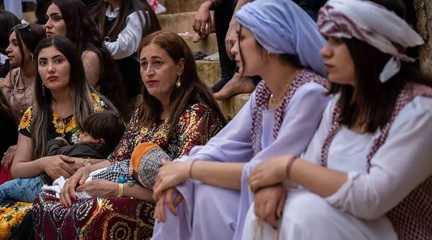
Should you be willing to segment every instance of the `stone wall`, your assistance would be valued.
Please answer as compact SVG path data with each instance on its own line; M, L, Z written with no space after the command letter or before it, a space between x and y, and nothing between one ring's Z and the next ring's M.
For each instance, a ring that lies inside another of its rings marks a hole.
M420 53L420 60L422 71L428 74L432 75L432 0L414 0L414 4L416 12L417 18L417 29L425 40L425 45L421 48Z

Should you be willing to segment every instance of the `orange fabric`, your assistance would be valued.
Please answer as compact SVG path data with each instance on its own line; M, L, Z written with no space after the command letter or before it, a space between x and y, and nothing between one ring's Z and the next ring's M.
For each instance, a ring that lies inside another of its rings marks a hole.
M157 145L157 144L145 142L146 143L141 143L136 146L133 151L131 157L130 167L130 171L135 171L138 169L141 158L146 154L153 148L159 145Z

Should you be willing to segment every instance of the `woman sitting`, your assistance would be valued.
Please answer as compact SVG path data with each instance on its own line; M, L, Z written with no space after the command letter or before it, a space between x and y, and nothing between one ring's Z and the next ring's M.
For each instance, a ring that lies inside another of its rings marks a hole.
M34 84L36 78L37 72L33 59L33 53L37 45L45 36L44 30L40 25L18 24L11 29L9 36L9 44L6 50L8 56L11 69L4 80L0 81L0 88L8 102L12 110L11 115L15 117L16 124L18 124L25 110L31 105L33 100ZM0 155L2 158L2 164L0 172L0 184L11 179L10 171L10 167L16 151L16 146L15 144L6 151L4 155Z
M300 157L290 155L269 159L256 168L249 179L251 190L257 192L261 188L284 182L291 183L279 228L279 237L272 229L258 207L252 208L248 215L243 239L280 239L337 240L341 239L420 240L431 239L432 231L430 224L432 220L432 163L429 149L432 143L432 88L429 80L422 77L413 59L405 54L407 48L424 44L422 39L398 14L403 17L405 9L401 1L389 0L364 1L358 0L330 0L320 11L318 23L321 31L328 39L328 44L320 51L328 69L332 93L337 94L327 107L321 123L306 152Z
M87 8L83 2L79 0L53 0L46 11L47 19L45 26L47 36L64 36L74 42L80 53L84 66L86 77L90 84L100 91L101 93L114 103L123 116L130 116L125 102L126 94L122 78L120 72L110 54L103 44L103 38L92 19L88 13Z
M0 88L7 99L13 110L13 114L17 117L17 122L18 122L25 110L32 104L34 88L34 83L36 78L37 72L34 62L34 57L33 53L38 43L45 37L45 33L43 29L40 25L18 24L12 28L9 37L9 44L6 50L8 57L11 70L2 82L0 80Z
M276 218L278 205L283 204L285 191L281 183L261 190L254 196L249 192L247 182L250 171L260 162L270 157L285 154L299 154L304 151L319 124L322 113L329 99L326 95L325 80L318 74L324 74L324 66L318 51L324 44L324 40L321 36L315 23L301 8L291 1L269 0L257 0L242 7L236 14L237 21L241 24L238 30L238 39L231 50L242 73L247 76L259 75L263 80L242 109L224 129L204 146L194 148L189 155L184 157L175 163L168 163L161 168L155 188L155 196L158 200L155 214L162 223L155 228L154 239L236 239L241 237L244 218L254 197L262 200L269 212L269 216ZM176 209L173 199L178 198L180 193L184 200ZM171 213L165 214L166 201L175 216Z
M7 47L9 43L8 42L9 35L12 28L16 25L20 23L20 20L12 13L11 12L0 9L0 78L4 78L10 70L9 60L8 60L6 51L5 50Z
M47 145L48 141L57 137L64 137L70 145L78 142L81 128L85 120L91 113L102 111L109 108L110 103L91 90L86 80L82 63L80 57L76 52L73 43L63 37L55 37L42 40L36 49L34 55L37 62L37 75L35 83L33 106L28 108L24 113L20 123L17 149L11 169L12 177L21 178L20 182L13 183L27 188L40 189L44 183L61 176L69 177L79 168L83 166L86 161L65 159L60 155L52 156L46 156L48 150ZM4 223L0 231L8 233L8 228L20 221L14 218L22 218L28 207L21 208L19 203L13 212L3 211L0 215L0 222ZM7 182L0 185L0 189L12 187ZM17 187L16 191L24 191L23 187ZM11 205L0 203L3 207Z
M154 181L162 156L173 159L188 153L192 146L204 144L223 127L224 118L206 87L198 78L192 54L186 43L176 33L156 32L145 38L140 49L140 72L144 87L142 91L143 101L134 113L118 146L107 160L102 163L82 168L65 183L59 199L47 193L42 195L34 213L36 231L38 239L73 239L83 236L87 239L113 239L118 238L141 239L149 239L153 231L153 211L152 186L144 184L142 179L149 179L148 183ZM160 149L157 154L136 160L135 154L146 149L146 144L156 146ZM107 167L99 179L85 182L90 172ZM92 198L81 198L83 192L90 194ZM142 164L151 167L141 169Z

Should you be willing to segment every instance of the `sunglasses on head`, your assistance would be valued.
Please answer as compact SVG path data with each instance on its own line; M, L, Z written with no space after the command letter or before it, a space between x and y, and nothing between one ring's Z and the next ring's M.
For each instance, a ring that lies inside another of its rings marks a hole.
M20 23L22 24L18 24L13 27L10 32L12 33L13 31L20 30L26 30L31 31L30 24L26 23Z

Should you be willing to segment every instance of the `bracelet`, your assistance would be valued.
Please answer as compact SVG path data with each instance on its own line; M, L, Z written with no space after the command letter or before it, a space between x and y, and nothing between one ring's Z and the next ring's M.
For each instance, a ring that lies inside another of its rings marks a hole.
M124 194L124 183L120 183L119 185L118 183L118 192L117 197L122 197Z
M92 165L89 158L85 158L83 162L83 166L86 167Z
M188 177L192 179L192 168L196 160L191 160L191 162L189 168L189 172Z
M296 156L292 156L288 161L288 163L287 163L285 171L286 171L286 179L289 179L290 178L290 174L292 166L295 161L295 159L296 161L298 157Z

